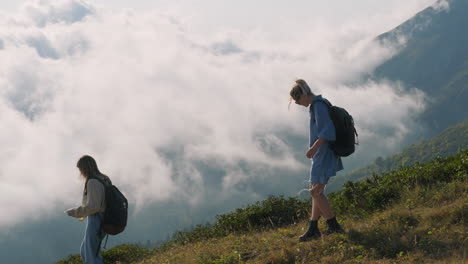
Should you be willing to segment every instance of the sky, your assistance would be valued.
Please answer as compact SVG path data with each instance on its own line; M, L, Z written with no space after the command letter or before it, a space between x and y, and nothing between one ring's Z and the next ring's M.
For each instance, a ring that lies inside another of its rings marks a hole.
M417 128L411 120L425 108L425 95L416 88L406 93L403 84L384 81L366 81L356 86L349 86L397 52L401 45L378 44L372 41L377 35L391 29L435 1L423 0L392 0L377 4L373 1L320 1L255 1L139 1L35 0L22 2L4 0L0 5L3 14L0 20L0 125L0 208L10 213L0 215L0 230L32 217L39 219L52 212L61 211L78 204L82 189L75 163L82 154L89 154L95 157L103 172L108 173L128 196L130 202L140 209L149 204L180 198L195 207L215 197L221 201L246 196L260 198L254 190L243 188L251 182L268 182L285 176L277 173L303 173L306 180L308 168L286 138L301 137L307 142L308 110L292 106L289 112L287 105L288 93L296 78L304 78L318 94L322 94L336 104L346 107L355 118L363 151L356 153L356 160L364 160L399 149L405 137ZM220 176L214 181L199 164L222 170ZM386 131L386 140L380 140L382 131Z
M223 0L138 0L131 1L127 0L96 0L90 2L94 5L113 10L132 9L140 11L151 10L163 10L169 12L176 12L190 18L192 23L195 21L209 27L218 26L223 27L242 28L242 29L268 25L278 19L292 20L296 21L307 20L312 17L321 19L331 24L342 24L352 21L378 17L388 26L385 31L410 17L417 11L434 3L436 0L412 0L408 1L400 0L377 1L369 0L344 1L340 0L319 1L315 0L299 0L289 1L275 0L271 1L265 0L250 1L246 0L231 1ZM0 4L0 10L9 13L15 12L27 1L21 0L3 0Z

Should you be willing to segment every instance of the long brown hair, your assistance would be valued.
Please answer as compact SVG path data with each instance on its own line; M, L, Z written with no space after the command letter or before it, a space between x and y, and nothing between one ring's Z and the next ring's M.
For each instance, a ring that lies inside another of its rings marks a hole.
M97 164L94 158L88 155L84 155L78 160L77 165L82 175L85 179L87 179L91 177L106 176L100 172L98 168Z

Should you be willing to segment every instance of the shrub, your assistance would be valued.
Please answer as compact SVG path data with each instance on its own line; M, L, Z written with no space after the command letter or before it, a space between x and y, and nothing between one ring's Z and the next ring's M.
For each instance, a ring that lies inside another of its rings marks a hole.
M289 225L294 223L308 215L309 202L293 197L286 199L282 196L272 196L267 199L226 214L217 215L215 223L204 225L198 225L191 231L179 231L174 234L172 241L174 243L185 244L210 238L217 237L222 237L232 233L255 231L259 231Z
M118 261L122 263L129 263L142 260L150 254L150 250L133 244L124 244L117 246L103 252L102 254L104 258L104 263L114 264Z
M66 258L67 259L61 260L59 261L54 264L82 264L82 260L80 256L81 255L74 254L76 255L71 255Z
M412 167L406 167L379 176L374 174L372 177L360 182L347 182L344 186L342 190L330 195L330 199L334 209L339 214L345 214L355 217L361 217L377 211L385 209L389 204L399 201L401 193L405 190L411 190L418 186L430 187L442 183L446 183L458 180L465 180L468 174L468 148L458 155L442 159L440 158L422 165L418 164Z
M117 246L110 249L102 252L105 264L114 264L118 261L123 264L142 260L144 258L149 255L150 251L144 248L137 245L127 244L123 244L118 246ZM81 256L77 254L75 255L70 255L65 259L55 263L57 264L81 264L82 262Z

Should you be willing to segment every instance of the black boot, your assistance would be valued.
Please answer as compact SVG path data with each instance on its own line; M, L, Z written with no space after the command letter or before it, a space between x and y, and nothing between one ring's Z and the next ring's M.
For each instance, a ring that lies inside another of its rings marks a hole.
M328 235L334 233L345 233L345 232L341 226L339 224L336 219L336 217L332 217L334 218L329 219L326 221L327 227L325 234Z
M308 224L308 228L306 232L301 236L299 238L299 242L304 242L310 240L319 238L321 235L321 234L318 228L318 222L316 219L315 221L311 220Z

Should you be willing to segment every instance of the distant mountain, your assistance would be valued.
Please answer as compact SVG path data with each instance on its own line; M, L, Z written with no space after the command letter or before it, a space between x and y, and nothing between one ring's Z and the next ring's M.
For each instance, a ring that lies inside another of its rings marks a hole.
M457 124L446 129L438 135L428 140L421 141L406 148L401 152L386 158L378 157L373 164L366 167L354 170L349 174L332 178L327 188L328 193L341 189L342 185L347 181L355 181L372 176L373 174L384 173L402 166L410 166L416 163L424 163L438 157L444 157L453 155L462 150L468 148L468 119L463 122Z
M432 135L451 125L455 124L468 118L468 36L467 32L468 22L468 0L448 0L449 9L436 9L432 7L427 8L393 30L379 36L378 40L385 42L395 42L403 35L407 40L401 51L396 55L375 69L372 78L403 82L408 89L417 88L425 92L429 97L428 107L420 119L430 128L429 134Z

